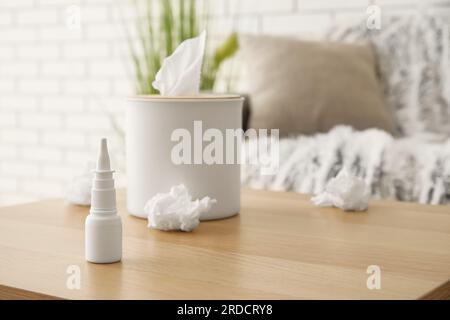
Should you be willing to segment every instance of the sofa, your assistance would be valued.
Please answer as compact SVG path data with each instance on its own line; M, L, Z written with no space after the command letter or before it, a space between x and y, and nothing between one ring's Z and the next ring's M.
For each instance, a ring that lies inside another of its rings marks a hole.
M327 83L324 88L318 88L317 69L310 70L312 64L298 59L299 64L305 64L297 72L310 73L310 77L303 77L283 85L284 96L293 92L295 98L288 102L283 97L271 100L272 83L278 83L277 70L282 69L283 58L273 69L263 69L269 80L249 90L248 105L245 109L246 121L244 127L262 128L265 124L269 130L282 127L280 138L274 147L279 150L278 171L270 175L261 174L261 164L250 163L249 158L256 156L247 152L243 158L241 180L243 186L262 189L308 193L320 193L328 182L344 167L364 179L370 188L373 198L391 199L432 204L448 204L450 200L450 33L449 20L444 17L414 14L410 16L392 16L386 18L381 30L371 30L365 27L365 21L332 27L323 41L330 43L371 45L375 60L375 72L382 98L393 122L393 126L386 122L385 111L373 113L380 103L364 103L371 98L366 95L363 100L346 99L357 91L366 92L372 84L362 85L356 84L357 90L350 89L342 94L342 89L328 90L340 80ZM262 75L257 72L267 66L253 57L243 62L258 67L248 77L247 81L258 82ZM350 73L368 71L359 65L348 72L342 72L351 82ZM334 101L338 104L341 99L344 106L330 115L329 110L335 108ZM253 139L247 139L245 150L258 150L247 146L259 143ZM371 113L362 120L357 113L365 108ZM317 101L321 100L330 91L334 96L317 106ZM349 110L351 116L348 121L340 116ZM297 93L302 90L310 92L313 98ZM259 51L268 50L260 40ZM289 60L290 65L283 72L292 68L295 58ZM269 109L265 104L267 100L272 101ZM282 130L285 123L290 130ZM339 72L340 63L334 68ZM333 77L333 72L328 72L329 77ZM261 54L256 57L264 57L268 55ZM324 110L317 113L319 107ZM335 59L340 61L340 54ZM297 46L297 50L305 50ZM358 52L355 57L362 56ZM243 45L245 51L245 38Z

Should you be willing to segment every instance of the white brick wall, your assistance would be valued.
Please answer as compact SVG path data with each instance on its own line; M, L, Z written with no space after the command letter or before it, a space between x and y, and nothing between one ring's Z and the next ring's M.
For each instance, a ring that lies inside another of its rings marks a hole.
M133 87L128 78L126 60L126 43L121 23L122 18L130 24L137 15L128 0L0 0L0 205L39 199L45 197L62 196L68 179L78 171L82 170L86 161L95 159L97 141L102 136L108 137L111 143L113 160L120 171L123 167L123 142L113 129L108 113L114 114L123 124L123 98L132 93ZM429 4L432 11L450 10L449 0L382 0L376 1L354 0L200 0L207 1L211 17L211 28L212 42L234 30L251 33L292 34L302 33L316 35L320 34L333 22L364 18L367 3L379 4L385 12L409 12L423 9L423 3ZM81 9L81 26L80 30L67 27L67 8L77 4Z

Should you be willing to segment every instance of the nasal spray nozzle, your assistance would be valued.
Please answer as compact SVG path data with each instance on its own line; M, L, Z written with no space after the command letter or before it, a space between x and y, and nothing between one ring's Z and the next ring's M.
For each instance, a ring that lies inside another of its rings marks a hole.
M85 248L86 260L96 263L110 263L120 261L122 254L122 226L120 217L117 213L116 204L116 194L114 185L113 170L111 170L110 161L106 138L101 139L96 168L94 171L94 175L91 193L91 205L90 214L87 216L85 226Z
M111 173L110 161L107 144L107 140L106 138L102 138L100 142L100 147L98 155L96 170L98 172L110 171Z
M94 175L91 194L91 207L90 214L98 214L107 215L116 214L116 198L113 175L114 170L111 170L110 161L107 144L107 141L104 137L100 142L100 147L99 149L96 167L93 171Z

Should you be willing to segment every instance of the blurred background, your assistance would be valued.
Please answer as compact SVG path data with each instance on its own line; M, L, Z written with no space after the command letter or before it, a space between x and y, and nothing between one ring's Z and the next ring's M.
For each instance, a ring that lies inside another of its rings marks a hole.
M415 14L424 11L448 15L450 11L450 1L431 1L395 0L375 1L353 0L238 0L170 1L171 9L167 8L167 1L153 0L122 1L106 0L0 0L0 206L52 197L63 196L68 182L75 175L83 170L87 161L95 159L100 137L108 137L114 165L119 171L124 169L124 143L123 139L124 99L130 95L152 91L146 85L158 65L143 67L142 55L160 57L175 47L179 41L204 28L208 29L208 64L205 68L205 90L243 92L246 84L240 81L241 68L238 49L233 39L233 33L285 35L300 35L313 38L320 37L333 26L350 21L365 21L368 16L367 7L374 4L382 9L382 19L391 14ZM149 33L149 25L153 28L153 39L158 42L162 36L165 43L153 51L146 47L153 45L142 41L140 28ZM171 26L178 30L172 39L167 39L167 29ZM139 78L139 68L144 68L143 77ZM124 183L124 177L119 175L119 185Z

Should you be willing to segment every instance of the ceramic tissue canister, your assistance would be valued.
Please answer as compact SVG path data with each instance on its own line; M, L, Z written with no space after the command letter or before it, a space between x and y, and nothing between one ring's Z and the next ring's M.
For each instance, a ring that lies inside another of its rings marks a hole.
M116 195L113 176L113 171L110 166L110 161L108 152L106 139L101 139L100 148L96 169L94 171L94 175L92 187L91 204L90 214L87 217L85 223L85 256L87 261L95 263L113 263L121 260L122 254L122 225L120 216L117 214L116 203Z
M143 209L147 201L157 194L166 192L176 185L184 184L190 192L193 199L200 199L207 196L217 200L210 210L201 214L200 220L207 220L225 218L237 214L240 210L240 165L236 158L233 164L206 164L203 158L195 164L195 153L202 153L211 142L201 138L209 128L214 129L223 137L223 160L227 158L228 147L226 149L226 129L239 130L242 125L242 108L243 98L237 95L197 95L187 96L138 96L129 99L126 107L127 201L127 210L133 215L144 218L148 218ZM190 157L193 164L175 164L171 156L173 148L180 143L175 132L178 128L184 130L190 138Z

